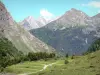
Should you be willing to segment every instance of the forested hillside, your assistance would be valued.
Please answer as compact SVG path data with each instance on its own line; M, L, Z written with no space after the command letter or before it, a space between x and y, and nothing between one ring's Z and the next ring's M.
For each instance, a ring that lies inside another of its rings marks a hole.
M89 47L87 52L85 53L89 53L94 52L98 50L100 50L100 39L98 39L94 42L93 42L91 46Z
M8 66L9 65L11 65L19 62L18 58L19 59L23 54L22 52L18 51L14 45L7 39L3 37L1 38L0 39L0 68L2 72L2 69Z

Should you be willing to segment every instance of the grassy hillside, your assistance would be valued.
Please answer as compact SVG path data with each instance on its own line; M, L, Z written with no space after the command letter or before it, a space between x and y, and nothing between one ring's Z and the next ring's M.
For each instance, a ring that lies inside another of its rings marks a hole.
M33 75L100 75L100 51L99 51L92 53L85 56L82 56L74 57L74 59L70 59L68 64L65 64L61 62L60 64L63 64L61 65L57 66L59 65L55 65L51 67L50 67L46 70L38 73L36 74L30 74Z
M51 60L47 61L44 61L40 60L42 61L30 62L21 63L19 64L10 66L6 68L6 72L17 73L19 75L19 74L34 75L100 75L100 51L96 51L96 52L83 56L74 56L73 60L71 57L67 58L67 59L69 63L67 64L65 64L65 59L53 60L52 62ZM43 71L43 69L45 65L50 65L45 69ZM53 63L55 64L52 64Z
M7 72L19 74L23 74L24 73L28 74L29 72L29 74L34 73L36 73L43 69L43 67L47 64L49 64L55 62L54 60L46 61L41 60L39 61L31 61L33 62L28 61L23 63L21 63L7 67L5 70Z

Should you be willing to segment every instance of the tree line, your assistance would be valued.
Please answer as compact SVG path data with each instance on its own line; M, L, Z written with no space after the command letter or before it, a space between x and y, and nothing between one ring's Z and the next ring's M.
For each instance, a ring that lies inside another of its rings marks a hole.
M31 61L43 59L54 58L55 57L55 53L52 53L40 52L35 53L29 52L27 57L29 57L27 58Z
M90 46L85 54L86 54L97 51L98 50L100 50L100 38L98 39L91 44L91 46Z
M2 70L8 66L19 63L26 61L36 61L42 59L46 60L46 59L50 58L54 58L55 57L55 53L51 53L41 52L33 53L35 52L30 52L27 54L23 54L20 50L19 52L16 48L8 39L4 38L0 38L0 71L4 71Z

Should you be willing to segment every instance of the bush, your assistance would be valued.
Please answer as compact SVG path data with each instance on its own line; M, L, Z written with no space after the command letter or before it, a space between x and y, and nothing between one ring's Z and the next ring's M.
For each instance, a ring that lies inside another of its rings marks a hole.
M48 59L46 58L43 60L48 61Z
M68 53L66 53L66 58L68 58Z
M34 53L30 52L28 54L28 58L31 62L32 61L43 59L46 60L50 58L54 58L55 57L55 53L51 53L41 52Z
M3 72L4 70L4 68L2 66L0 69L0 72Z
M68 60L64 60L66 61L63 63L68 64L69 63Z
M73 56L72 54L71 59L74 59L74 55Z

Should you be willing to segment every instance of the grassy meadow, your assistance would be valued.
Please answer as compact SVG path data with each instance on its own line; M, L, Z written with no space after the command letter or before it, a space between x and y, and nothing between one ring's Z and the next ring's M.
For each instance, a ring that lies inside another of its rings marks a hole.
M30 61L22 63L10 66L5 69L6 72L12 73L16 73L18 75L100 75L100 51L96 51L96 52L88 54L89 55L79 56L74 56L73 59L70 57L62 59L55 60L51 60L45 61L44 60L29 62ZM55 63L52 65L45 68L47 69L43 70L42 70L46 64L47 65L53 64L51 63ZM65 60L68 60L68 63L66 64L65 65Z

